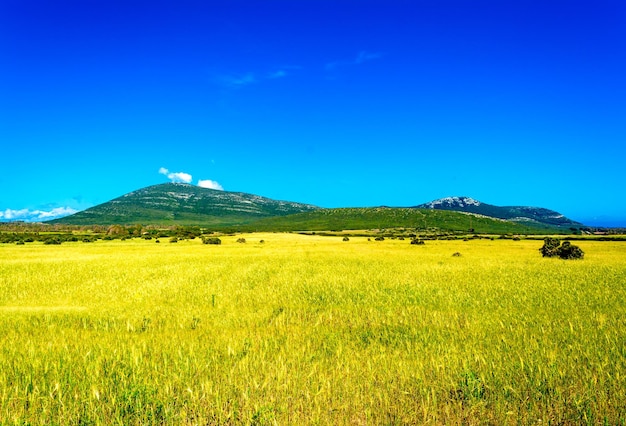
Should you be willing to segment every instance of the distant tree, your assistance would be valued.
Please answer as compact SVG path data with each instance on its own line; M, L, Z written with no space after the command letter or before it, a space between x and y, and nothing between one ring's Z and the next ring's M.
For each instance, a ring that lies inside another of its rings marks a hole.
M128 231L124 226L120 225L111 225L107 230L107 235L113 237L126 236L128 235Z
M384 241L385 238L383 236L379 236L375 238L375 241Z
M237 241L237 243L246 243L246 242L245 238L238 238Z
M179 241L177 237L171 237L169 241L171 243L177 243Z
M342 240L343 241L345 242L350 240L348 236L344 236Z
M413 245L423 245L426 243L422 240L417 238L415 238L411 240L410 244Z

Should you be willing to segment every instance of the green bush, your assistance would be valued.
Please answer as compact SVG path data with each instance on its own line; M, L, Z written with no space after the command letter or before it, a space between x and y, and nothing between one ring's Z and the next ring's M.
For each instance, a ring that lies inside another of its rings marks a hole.
M582 259L584 256L584 252L577 246L573 245L568 241L561 243L559 239L548 237L544 239L544 245L539 249L543 257L559 257L562 259Z
M559 257L563 259L581 259L584 257L584 253L577 245L573 245L568 241L564 241L559 249Z
M202 239L204 245L205 244L212 244L217 245L221 244L221 240L220 239L216 237L213 237L207 238L206 237Z

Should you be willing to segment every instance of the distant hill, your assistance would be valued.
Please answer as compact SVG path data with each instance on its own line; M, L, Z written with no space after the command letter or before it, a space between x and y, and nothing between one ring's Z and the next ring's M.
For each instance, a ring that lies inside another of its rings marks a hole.
M306 204L284 201L279 201L255 195L238 192L231 192L209 189L182 183L165 183L140 189L75 214L48 222L52 224L95 225L126 224L157 224L161 225L176 224L232 225L248 223L261 218L286 215L316 210L318 207Z
M251 194L215 190L182 183L166 183L140 189L78 213L47 222L51 224L84 225L140 224L145 225L200 225L224 230L273 231L315 231L408 228L426 230L504 234L555 232L580 225L551 210L531 207L501 207L485 204L468 197L451 197L408 208L377 207L373 208L346 208L324 209L308 204L275 200Z
M435 232L471 232L490 234L512 234L549 233L560 232L559 228L549 225L536 222L520 223L479 215L470 214L461 212L430 209L375 207L373 208L344 208L322 209L280 217L275 217L263 219L244 225L232 230L257 231L325 231L382 229L399 228L416 229Z
M574 221L555 211L544 208L520 206L507 206L501 207L481 202L469 197L446 197L413 207L419 209L430 209L454 211L476 214L510 221L531 226L534 224L540 224L562 228L577 227L584 226L580 223Z

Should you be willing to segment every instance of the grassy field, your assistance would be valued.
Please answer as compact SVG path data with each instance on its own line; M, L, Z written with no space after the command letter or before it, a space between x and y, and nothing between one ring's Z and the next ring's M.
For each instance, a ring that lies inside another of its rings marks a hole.
M542 258L538 252L541 242L504 240L430 241L421 247L397 240L373 241L284 234L249 234L222 238L223 245L204 245L197 239L173 243L138 240L85 243L0 245L0 424L335 424L344 425L405 424L626 424L626 243L584 241L576 243L585 251L585 259L576 261Z

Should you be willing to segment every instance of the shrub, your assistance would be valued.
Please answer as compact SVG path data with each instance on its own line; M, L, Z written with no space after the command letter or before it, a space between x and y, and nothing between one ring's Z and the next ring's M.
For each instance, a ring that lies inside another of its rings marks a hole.
M177 243L179 241L177 237L171 237L169 241L171 243Z
M345 236L344 236L342 241L349 241L349 237Z
M564 241L559 249L559 257L563 259L581 259L584 257L584 253L577 245L573 245L568 241Z
M423 240L415 238L416 239L412 239L410 243L412 245L423 245L426 243Z
M543 257L553 257L557 255L558 249L560 245L560 241L556 238L546 237L544 240L544 245L540 248L540 252L541 252Z
M203 244L210 244L217 245L221 244L221 240L220 239L216 237L212 237L208 238L204 237L202 241L203 241Z
M246 243L246 242L245 238L238 238L237 241L237 243Z
M559 240L555 238L548 237L544 239L544 245L539 249L543 257L559 257L562 259L582 259L584 256L584 252L578 246L572 245L569 241L565 241L561 245Z
M451 255L454 257L460 257L462 256L460 252L456 252Z
M385 238L381 236L379 236L375 238L375 241L384 241Z

